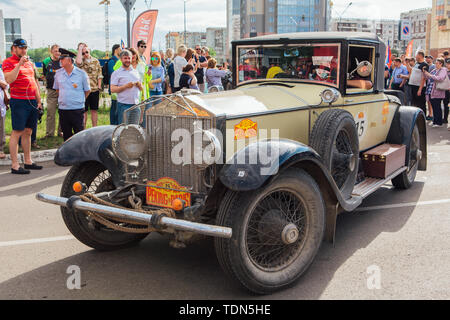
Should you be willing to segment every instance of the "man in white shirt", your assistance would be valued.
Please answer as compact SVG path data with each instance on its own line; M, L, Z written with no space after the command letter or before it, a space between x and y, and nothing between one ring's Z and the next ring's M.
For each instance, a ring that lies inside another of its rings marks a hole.
M174 71L175 75L174 82L174 91L176 92L180 90L181 90L180 84L179 83L181 74L183 73L183 69L188 63L185 58L186 57L187 49L185 45L181 45L178 49L177 51L177 55L173 61L174 65Z
M117 100L118 122L119 124L124 123L124 112L133 106L139 103L140 99L140 93L143 89L138 71L131 66L132 53L128 50L123 50L120 54L122 65L120 68L112 73L110 82L111 86L111 93L117 93ZM140 109L136 109L126 114L127 123L133 123L138 124L140 116Z

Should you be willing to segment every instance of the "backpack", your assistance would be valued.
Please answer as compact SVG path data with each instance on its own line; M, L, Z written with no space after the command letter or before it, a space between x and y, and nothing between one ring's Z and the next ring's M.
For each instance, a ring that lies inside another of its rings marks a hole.
M106 61L102 68L103 82L105 85L109 85L110 83L110 77L108 69L108 65L110 60Z

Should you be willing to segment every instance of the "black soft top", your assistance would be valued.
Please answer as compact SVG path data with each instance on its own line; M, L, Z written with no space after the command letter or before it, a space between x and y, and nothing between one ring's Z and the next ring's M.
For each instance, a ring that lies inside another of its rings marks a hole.
M313 40L317 41L324 40L334 41L338 40L357 41L363 41L380 43L383 42L377 35L373 33L361 32L301 32L297 33L275 34L250 38L239 40L234 41L237 45L241 42L245 43L252 42L271 41L275 41L279 40L282 41L291 40L296 41L307 40Z

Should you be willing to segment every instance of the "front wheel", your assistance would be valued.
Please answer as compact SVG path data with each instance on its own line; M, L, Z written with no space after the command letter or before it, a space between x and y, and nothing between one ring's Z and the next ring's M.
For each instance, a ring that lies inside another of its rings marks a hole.
M252 192L228 192L222 202L217 215L217 224L233 228L232 239L215 238L216 253L220 264L224 271L233 279L237 281L250 291L259 294L267 294L290 286L304 273L312 262L319 248L323 238L325 222L325 208L320 189L312 177L302 170L298 169L289 169L280 175L266 186Z
M117 249L129 246L135 244L144 238L149 234L133 234L116 231L103 226L98 226L94 228L90 225L86 214L78 210L72 210L65 207L61 207L62 216L65 223L69 230L79 241L92 248L103 251ZM88 188L87 192L92 193L97 193L114 190L115 188L108 170L100 163L91 161L75 165L69 170L63 183L61 194L62 197L69 198L76 193L72 189L72 185L77 181L83 182Z

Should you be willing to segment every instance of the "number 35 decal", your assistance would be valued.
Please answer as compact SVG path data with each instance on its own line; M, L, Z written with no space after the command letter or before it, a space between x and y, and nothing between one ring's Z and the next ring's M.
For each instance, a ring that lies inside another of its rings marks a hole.
M364 136L367 130L367 126L368 124L366 115L364 112L360 112L355 118L356 130L357 128L358 135L360 139Z

